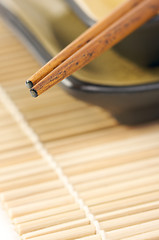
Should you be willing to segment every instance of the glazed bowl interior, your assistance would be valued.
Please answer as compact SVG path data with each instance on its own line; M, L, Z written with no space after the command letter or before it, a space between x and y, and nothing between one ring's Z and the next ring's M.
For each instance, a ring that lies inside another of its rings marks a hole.
M86 20L83 15L83 19L82 20L89 24L88 19L89 17L90 19L90 21L94 22L98 21L102 19L107 15L108 15L117 7L121 4L125 2L125 0L88 0L65 0L70 3L72 3L71 2L77 5L82 12L83 10L83 14L85 14L85 18L87 15L87 20ZM159 15L158 15L152 19L154 20L150 22L153 24L153 21L159 21Z
M141 66L155 66L159 65L159 14L153 18L127 37L118 43L113 49L122 56ZM89 26L93 25L96 21L100 20L111 13L115 8L126 0L91 0L93 1L87 0L66 0L70 5L83 22Z
M56 54L72 41L84 31L88 28L87 27L70 8L66 1L62 0L45 0L45 2L36 0L15 0L19 8L18 15L27 26L30 31L34 33L39 40L52 56ZM102 54L102 55L80 70L73 74L73 76L82 81L94 84L110 86L129 86L145 84L159 81L159 67L149 68L141 67L121 56L113 49L112 49Z

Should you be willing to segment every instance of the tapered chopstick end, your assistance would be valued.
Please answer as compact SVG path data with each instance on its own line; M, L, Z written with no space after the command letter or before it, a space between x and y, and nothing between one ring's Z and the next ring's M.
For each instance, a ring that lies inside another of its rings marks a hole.
M38 94L36 90L32 89L30 89L31 96L35 98L38 97Z
M29 80L27 80L25 84L26 84L26 85L30 90L33 86L33 83Z

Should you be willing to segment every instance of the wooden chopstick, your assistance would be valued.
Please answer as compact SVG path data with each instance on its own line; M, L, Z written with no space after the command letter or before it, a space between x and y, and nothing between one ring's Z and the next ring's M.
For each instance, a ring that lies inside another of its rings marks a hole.
M69 57L83 46L93 39L95 37L114 22L121 17L127 12L143 1L144 0L126 0L125 2L118 7L108 16L95 24L90 28L82 34L65 48L56 56L52 59L44 66L33 75L26 82L26 87L31 88L49 73L68 58Z
M110 26L97 35L97 36L78 50L52 71L36 84L30 91L32 96L36 97L44 92L51 87L70 75L74 72L83 67L91 61L97 57L105 51L109 49L131 33L142 25L147 21L157 14L159 10L159 0L143 0L140 4L127 13Z

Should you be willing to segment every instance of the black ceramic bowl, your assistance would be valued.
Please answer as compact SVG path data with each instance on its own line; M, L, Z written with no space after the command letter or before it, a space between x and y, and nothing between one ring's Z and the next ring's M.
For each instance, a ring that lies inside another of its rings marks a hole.
M123 40L118 44L114 47L114 50L121 54L123 56L143 66L154 66L159 65L159 15L158 15L149 21L133 33ZM95 22L95 21L92 16L88 15L86 11L81 6L81 4L74 0L66 0L72 9L73 9L83 22L89 26L92 26Z
M159 80L158 82L143 84L124 86L114 86L89 83L78 78L71 76L70 77L61 82L61 86L70 94L84 101L104 108L110 111L113 116L118 119L120 123L129 125L136 124L143 122L151 121L159 118ZM28 29L14 13L0 3L0 12L2 15L8 22L20 35L25 41L29 47L38 58L42 63L47 62L52 56L35 36L33 33L28 30Z
M85 82L76 84L74 80L72 78L72 87L75 91L69 90L73 95L80 98L92 103L102 106L107 109L117 118L119 122L126 124L134 124L149 121L154 119L159 118L159 83L145 84L133 86L124 86L120 87L95 85L91 84L83 83ZM158 15L145 24L114 47L114 50L121 54L123 56L133 61L137 64L140 64L144 66L159 66L159 15ZM91 26L95 23L94 19L89 16L80 6L77 1L71 0L66 0L69 5L86 25ZM73 86L76 85L75 89Z

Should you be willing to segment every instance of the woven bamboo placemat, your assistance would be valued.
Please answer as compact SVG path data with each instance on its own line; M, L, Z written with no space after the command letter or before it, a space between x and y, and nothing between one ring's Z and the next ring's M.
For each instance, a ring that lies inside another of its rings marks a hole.
M121 126L105 111L97 107L89 105L74 99L57 86L39 98L32 99L24 84L25 80L40 67L28 51L1 21L0 26L0 134L0 183L1 201L21 238L27 240L69 240L73 239L90 240L108 239L113 240L147 240L159 240L159 122L136 127Z

